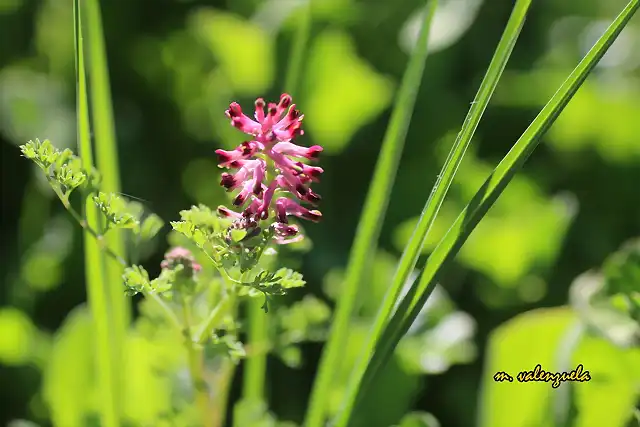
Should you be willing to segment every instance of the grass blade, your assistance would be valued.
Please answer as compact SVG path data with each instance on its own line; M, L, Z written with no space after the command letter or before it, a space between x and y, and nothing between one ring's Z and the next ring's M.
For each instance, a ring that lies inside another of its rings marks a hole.
M578 65L491 174L431 254L427 261L419 282L413 286L404 298L387 326L365 373L365 379L371 383L379 369L389 358L397 344L412 323L433 290L439 275L457 253L475 227L499 196L516 172L520 168L537 145L540 139L556 119L593 69L640 6L640 0L631 0L603 35ZM366 388L360 388L360 394L366 393Z
M418 223L401 257L391 286L384 297L382 306L378 313L366 344L356 365L352 371L343 408L337 419L336 427L346 427L352 415L357 395L362 383L369 359L382 332L392 313L399 295L410 274L414 269L425 241L452 182L455 174L469 145L481 118L488 104L512 52L522 28L532 0L518 0L514 8L478 91L461 129L448 156L422 212Z
M100 249L98 243L90 233L85 230L84 235L84 245L87 293L95 329L96 341L96 347L94 352L96 356L96 370L98 379L101 425L105 427L119 427L119 415L117 402L115 396L115 385L114 377L115 371L114 360L110 349L114 336L113 325L109 305L106 286L105 255ZM84 168L90 170L93 166L93 156L90 135L90 128L84 60L81 12L79 0L74 0L73 6L74 12L74 30L76 70L76 89L77 127L78 149ZM89 195L85 195L83 210L88 226L96 230L100 230L100 219L98 210Z
M83 2L86 21L85 31L87 43L86 50L88 54L89 96L91 103L91 120L95 141L97 169L102 173L101 190L108 193L120 193L120 174L112 104L106 53L99 0L86 0ZM123 270L123 266L115 259L107 257L106 268L109 300L114 322L115 337L111 345L112 351L118 365L123 361L123 345L127 328L130 320L130 300L126 298L121 285ZM108 247L121 258L126 259L125 246L123 230L113 229L105 237ZM122 379L116 371L118 388L120 389Z
M272 316L264 313L261 299L254 299L249 301L247 308L248 314L248 338L251 348L255 349L255 353L246 359L243 387L243 400L264 401L267 365L267 353L269 324ZM311 21L311 0L306 0L301 7L302 16L297 22L296 33L294 37L290 58L284 84L284 92L294 96L297 90L304 65L304 54L308 43Z
M437 4L437 0L429 0L420 32L418 43L413 50L407 67L384 139L371 184L363 209L347 267L343 290L337 302L336 311L329 338L322 355L318 374L315 381L305 422L305 427L319 427L323 425L326 414L329 391L333 380L333 374L340 361L340 355L349 331L349 323L354 311L362 277L376 249L379 236L395 177L422 77L427 54L428 39L430 26Z

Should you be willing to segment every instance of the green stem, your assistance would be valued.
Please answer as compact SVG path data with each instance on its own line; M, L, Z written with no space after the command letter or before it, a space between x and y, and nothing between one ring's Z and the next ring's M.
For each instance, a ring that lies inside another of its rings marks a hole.
M185 345L187 352L188 362L196 403L201 414L203 427L213 427L212 419L209 415L209 398L207 390L207 385L204 379L204 367L203 352L201 347L196 348L192 339L191 324L191 310L190 305L191 301L183 296L180 297L183 316Z
M217 393L214 398L214 404L215 410L213 414L214 418L213 427L221 427L225 425L227 407L228 403L231 384L237 365L223 355L220 367L217 374L218 378L215 391ZM211 323L207 326L212 330L215 324L211 317L216 317L220 320L219 316L223 316L226 310L230 310L231 317L235 319L237 316L237 288L235 284L226 281L228 293L224 298L218 305L221 309L216 315L210 315L205 324Z
M222 319L231 304L233 300L227 295L225 295L211 312L207 318L198 330L194 336L193 340L197 343L204 343L207 337L212 333L214 328Z
M247 356L245 368L243 388L243 397L246 400L259 401L265 401L264 393L266 377L267 357L267 353L263 351L259 351ZM257 298L253 298L248 301L247 307L248 309L248 341L251 348L261 348L265 346L268 339L268 323L269 315L262 310L262 301Z
M105 257L97 241L88 229L97 229L100 225L99 211L87 193L84 199L84 216L77 216L82 221L86 217L86 224L84 236L86 278L88 299L95 329L96 348L95 353L97 368L101 425L105 427L116 427L120 426L118 401L115 391L117 384L116 361L113 356L112 345L118 346L118 336L113 329L115 324L109 302L105 266ZM76 81L77 133L79 153L84 168L90 171L93 167L93 157L90 136L90 129L87 100L87 92L84 62L83 42L81 18L81 10L79 6L79 0L75 0L73 4L74 18L74 31L76 70Z
M151 291L144 293L145 297L150 298L162 311L169 322L179 331L183 331L184 327L174 312L166 303L158 293Z
M232 379L235 372L236 366L231 360L225 358L221 362L221 366L218 371L217 375L216 388L217 396L216 394L214 403L216 410L213 414L213 427L220 427L224 426L226 419L226 412L231 384Z
M102 175L100 186L102 191L109 193L120 193L120 174L114 124L106 54L99 0L84 0L83 3L86 20L86 25L84 29L86 33L88 58L87 67L89 78L89 99L91 103L91 117L95 140L96 156L96 164ZM122 363L124 356L124 342L131 315L130 300L118 285L122 280L123 266L117 259L126 258L123 230L115 229L105 236L105 247L118 256L105 261L107 283L108 283L107 293L114 323L112 327L117 336L111 346L117 365ZM121 389L124 385L119 369L116 373L117 389Z
M54 189L54 191L59 198L65 208L81 228L82 228L94 238L101 251L102 251L123 266L127 266L129 264L124 259L110 249L105 242L104 235L97 231L88 224L87 220L83 219L82 215L73 208L67 198L60 194L60 193L56 188L53 181L49 178L48 179ZM121 275L117 280L121 281ZM93 205L93 201L89 202Z

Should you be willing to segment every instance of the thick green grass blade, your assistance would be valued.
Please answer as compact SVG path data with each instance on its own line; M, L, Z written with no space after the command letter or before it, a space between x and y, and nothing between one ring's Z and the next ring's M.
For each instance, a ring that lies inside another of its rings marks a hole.
M443 202L456 172L469 145L481 118L493 94L522 29L531 0L517 0L506 27L471 107L434 186L433 190L424 207L417 225L402 255L391 286L387 292L373 325L371 333L358 361L351 374L343 409L337 418L336 427L347 427L351 418L360 386L366 386L362 381L370 358L386 324L391 316L398 297L411 272L415 266L432 225Z
M114 342L114 326L109 305L105 266L106 257L99 247L98 243L90 233L85 231L84 242L87 293L95 329L96 345L95 349L97 381L99 392L99 409L102 427L119 427L119 415L115 392L116 384L114 380L115 367L110 345ZM76 71L76 89L77 127L78 149L84 168L90 170L93 166L93 156L90 135L90 128L83 48L83 42L80 0L74 0L74 28ZM87 194L84 206L84 216L89 226L95 230L100 230L100 219L98 209Z
M317 376L315 381L305 422L306 427L323 427L326 415L329 391L332 386L333 375L341 359L341 352L345 344L349 331L349 323L356 307L356 302L363 275L376 249L379 236L398 166L422 77L427 54L427 49L430 26L437 4L437 0L430 0L426 11L420 32L418 43L412 53L407 67L384 139L371 184L363 209L347 267L343 290L337 301L337 306L328 341L323 352Z
M640 0L631 0L621 13L578 65L499 164L457 219L427 260L418 283L411 287L385 329L365 374L366 383L372 383L380 367L388 360L399 341L413 322L434 288L439 275L454 257L475 227L502 192L516 172L523 164L535 148L543 135L553 123L599 61L640 6ZM366 388L361 388L360 394L366 393Z
M257 349L257 353L252 355L246 359L242 395L244 400L251 401L265 401L265 385L267 378L267 353L269 324L271 320L271 315L264 313L261 300L255 298L247 304L248 318L248 341L251 347ZM292 46L288 68L286 73L283 91L295 97L303 70L305 53L308 44L311 21L311 0L307 0L301 7L302 16L297 22L296 32Z
M121 193L120 180L120 172L111 97L108 68L99 1L95 0L85 0L83 9L86 25L84 29L86 38L86 50L88 58L87 69L89 77L89 97L91 104L91 120L95 141L97 169L102 173L101 190L108 193ZM123 359L123 345L127 328L130 320L130 300L126 298L121 285L122 281L123 267L115 258L107 258L106 267L108 294L114 322L115 337L111 345L112 352L119 365ZM113 229L105 237L108 247L123 259L127 259L125 251L124 230ZM119 390L122 379L116 371L116 379Z

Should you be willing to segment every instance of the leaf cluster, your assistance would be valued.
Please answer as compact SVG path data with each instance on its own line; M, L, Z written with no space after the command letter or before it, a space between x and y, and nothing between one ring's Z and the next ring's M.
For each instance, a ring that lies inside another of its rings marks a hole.
M80 158L74 155L70 149L66 149L62 151L58 149L47 139L41 142L38 138L20 146L23 156L33 161L45 174L50 184L63 201L67 201L71 193L77 188L90 189L97 187L100 180L100 174L93 168L89 171L82 167L82 162Z
M126 295L131 296L144 292L163 293L169 291L176 279L176 275L183 266L178 266L174 269L163 269L159 277L150 280L148 272L140 265L135 265L126 268L122 276L126 290Z

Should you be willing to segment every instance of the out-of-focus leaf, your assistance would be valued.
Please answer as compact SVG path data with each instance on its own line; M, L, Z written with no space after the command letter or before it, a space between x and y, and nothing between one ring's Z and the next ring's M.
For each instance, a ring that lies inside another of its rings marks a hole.
M26 314L19 310L14 308L1 308L0 313L0 351L0 361L4 364L16 366L23 364L29 360L37 331L31 320Z
M480 421L480 427L490 427L506 425L513 427L553 427L552 413L539 409L547 407L558 391L547 382L519 382L516 375L520 372L533 370L538 363L546 371L554 372L558 370L558 356L559 348L566 338L566 333L578 320L576 313L566 306L550 309L539 309L517 316L495 330L490 337L483 380ZM571 357L573 370L581 363L592 379L587 382L571 382L575 394L575 403L578 409L574 427L623 427L630 417L640 391L640 349L621 349L598 337L584 336ZM496 372L505 372L513 377L513 382L493 380Z
M143 240L150 240L163 228L164 222L157 214L152 214L143 220L140 230L140 235Z
M391 425L396 422L410 409L412 400L419 387L420 381L418 377L408 373L398 359L393 358L382 370L371 391L363 402L363 406L368 409L359 414L356 425L365 427L377 425ZM342 406L349 376L351 369L357 358L368 333L370 326L368 322L353 322L350 326L348 345L342 349L341 356L342 360L341 369L336 372L329 397L329 415L335 415Z
M401 421L398 427L440 427L440 424L437 420L432 414L424 412L412 412L414 413L407 414Z
M94 337L91 316L86 307L82 306L72 311L56 334L49 363L44 372L43 385L43 398L49 409L51 418L54 425L70 427L86 427L85 418L95 408L96 398L94 391L94 366L93 347Z
M329 31L317 36L309 54L308 73L306 80L306 95L303 99L307 128L316 142L324 146L326 152L335 153L340 152L355 133L389 106L392 98L393 86L388 79L380 75L358 56L353 42L347 34L334 31ZM330 104L333 108L325 108ZM340 99L339 104L334 101ZM339 73L334 72L339 69Z
M210 8L202 8L193 14L189 23L190 28L210 50L219 62L221 68L228 81L236 93L245 94L252 94L266 90L271 84L275 76L274 57L274 42L272 37L255 24L237 15ZM242 45L243 55L238 55L237 47Z

